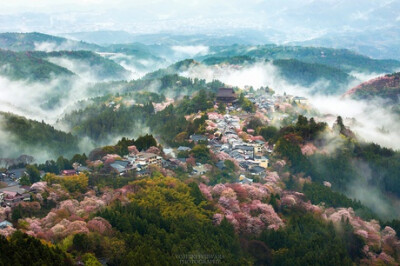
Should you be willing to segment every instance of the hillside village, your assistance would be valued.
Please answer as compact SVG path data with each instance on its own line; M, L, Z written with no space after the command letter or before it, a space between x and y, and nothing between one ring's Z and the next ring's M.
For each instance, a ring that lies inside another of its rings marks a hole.
M399 266L400 260L400 0L366 1L266 1L191 1L18 0L1 2L0 18L0 265L98 266L193 265L266 266L338 265L342 266Z
M320 226L340 227L346 222L352 226L347 228L349 242L363 251L357 258L367 263L392 263L398 259L396 251L400 246L395 230L386 225L380 225L371 211L361 204L331 190L334 185L328 176L317 184L304 174L309 164L307 157L314 154L326 154L324 141L318 140L318 133L341 134L341 138L354 138L354 134L344 126L340 116L332 129L327 129L327 125L302 116L311 110L306 98L297 96L276 94L269 88L252 89L220 88L216 93L210 107L185 115L184 119L193 133L179 132L168 146L160 137L147 134L136 139L122 138L117 144L94 149L88 156L77 154L70 160L60 157L55 161L48 161L44 164L32 164L33 159L28 157L30 164L18 163L2 170L0 180L3 186L0 190L0 235L10 237L18 230L30 235L58 245L84 235L88 237L115 238L115 228L122 228L120 222L108 216L117 208L131 208L131 197L146 197L142 202L146 206L156 200L156 206L169 209L165 203L179 205L182 199L170 200L179 191L190 191L189 205L195 201L205 211L214 210L208 214L214 226L222 225L227 221L237 235L259 237L268 232L281 232L294 221L286 218L303 212L324 221ZM154 104L154 113L161 113L170 107L171 100L166 98L164 102ZM117 252L113 251L109 258L102 262L121 261ZM116 112L123 108L121 103L112 102L109 108ZM278 124L282 126L281 131L264 125ZM315 200L316 195L323 197L326 203ZM331 199L342 201L341 205L332 204ZM184 101L191 101L199 96L195 94L191 99L185 97ZM157 200L146 193L155 193ZM360 209L363 213L363 219L358 216ZM125 248L129 240L124 240ZM192 219L185 215L183 219ZM174 211L172 215L180 215Z
M221 88L217 94L215 105L216 111L220 104L227 105L226 112L221 113L214 111L187 116L187 119L199 119L202 115L206 115L206 134L190 134L188 141L192 146L180 146L176 148L167 148L151 147L146 151L139 152L135 145L127 146L129 153L123 156L116 154L106 154L100 160L86 161L84 166L78 162L72 162L72 169L65 169L58 172L61 177L73 176L81 173L94 174L98 173L98 165L106 165L110 172L122 177L127 176L134 176L138 178L149 176L154 169L164 169L164 171L174 171L178 168L191 169L188 173L189 177L204 177L215 168L222 171L232 166L225 161L232 162L235 170L233 183L248 184L262 181L267 175L269 163L269 158L272 154L274 147L267 142L263 137L254 135L255 130L250 128L243 130L251 117L247 112L241 110L237 103L237 96L233 89ZM6 169L2 172L0 181L8 185L0 189L0 206L13 208L22 202L30 202L31 194L36 192L31 187L21 184L20 179L30 175L24 167L15 169ZM293 101L303 105L307 104L306 99L301 97L266 94L259 92L257 97L252 93L246 93L246 99L252 102L264 119L272 119L278 111L290 107ZM189 155L195 145L204 145L215 156L213 164L200 162ZM47 173L41 170L40 177L44 177ZM282 112L280 119L287 117ZM166 103L170 104L171 100L166 98ZM162 107L155 111L162 111Z

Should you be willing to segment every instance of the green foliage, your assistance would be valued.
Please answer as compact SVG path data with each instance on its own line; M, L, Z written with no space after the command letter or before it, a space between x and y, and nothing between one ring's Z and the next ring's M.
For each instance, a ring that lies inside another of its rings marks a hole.
M134 145L140 151L144 151L153 146L157 148L157 142L153 136L153 135L146 134L145 136L140 136L136 140L123 137L122 139L118 141L117 145L113 146L106 146L93 150L89 155L89 159L94 160L99 160L104 156L108 154L117 154L121 156L124 156L130 153L129 152L128 147Z
M85 153L81 154L76 154L71 158L70 163L72 164L76 162L82 165L86 165L86 160L88 159Z
M252 113L254 113L256 109L255 105L249 100L250 99L245 98L243 93L241 93L238 99L238 103L243 110Z
M47 160L45 163L41 164L40 164L36 167L40 170L42 170L49 173L59 174L62 170L66 170L64 169L60 169L57 164L54 160Z
M278 134L278 129L276 127L272 126L267 126L265 127L261 127L259 131L259 135L261 135L266 141L270 141L270 140L275 138Z
M146 150L152 146L157 147L157 142L152 135L147 134L144 136L142 136L137 139L134 143L134 144L137 148L139 151Z
M0 117L4 120L3 129L14 136L17 140L17 142L13 143L21 152L26 151L25 153L33 148L45 150L54 156L58 156L62 154L67 155L72 154L79 150L78 145L78 139L74 136L72 134L57 130L53 127L43 122L39 122L14 115L10 113L4 113L0 112Z
M0 236L0 265L73 265L71 261L66 254L59 249L47 244L43 244L40 240L17 231L11 236L8 240L2 236Z
M14 52L10 51L0 50L0 74L8 77L9 79L16 80L44 81L49 80L54 76L61 78L69 77L75 74L67 69L54 64L35 56L30 52L22 53L24 52Z
M225 160L224 163L224 165L227 171L229 172L233 172L235 169L236 168L234 163L230 160Z
M297 123L281 129L279 133L280 137L275 148L283 157L287 158L290 162L289 166L294 173L303 173L310 176L314 182L320 182L327 181L331 182L333 190L340 191L345 191L350 182L356 182L380 189L384 194L390 192L398 196L400 192L399 178L400 174L400 153L387 148L383 148L376 144L370 143L358 143L352 136L351 132L344 127L342 119L339 116L337 122L338 131L343 131L345 135L341 134L340 136L343 140L341 148L332 153L326 154L316 153L310 156L303 155L298 144L303 143L303 138L318 143L324 143L323 139L319 140L318 136L318 132L324 129L326 125L324 124L309 121L304 117L299 117ZM365 217L373 217L369 209L360 207L358 212Z
M23 218L23 213L21 205L19 205L14 208L13 208L11 217L13 222L17 222L19 219Z
M309 168L309 172L312 176L313 180L319 182L328 181L332 183L332 187L335 189L343 190L346 186L350 180L355 180L359 176L352 162L352 154L343 149L336 153L329 155L315 154L309 157L308 160L313 166L313 170Z
M36 182L40 181L40 178L41 179L39 170L33 165L27 165L26 167L27 175L28 173L30 183L32 184Z
M103 188L107 187L111 188L116 189L120 188L135 180L136 178L135 173L132 173L129 177L129 174L122 177L120 176L114 176L111 174L96 174L98 173L89 175L89 179L88 182L89 186L93 187L96 186L99 188Z
M194 146L190 153L193 155L196 160L197 161L201 163L209 163L211 159L210 151L209 150L206 145L201 144L197 144L199 145Z
M329 84L323 92L328 94L337 92L339 86L340 87L344 88L347 84L355 79L348 74L342 70L338 68L316 63L307 63L294 59L280 59L275 61L274 59L273 64L278 67L282 76L287 80L292 83L299 84L306 87L310 86L317 82L321 80L329 81Z
M376 186L381 187L385 191L391 192L400 197L400 151L394 151L391 149L385 148L373 143L368 144L360 144L355 146L353 152L353 156L360 159L368 164L372 176L374 177L371 183Z
M388 226L394 229L396 232L397 237L400 237L400 220L396 219L393 219L393 220L385 222L383 222L381 223L383 228L386 226Z
M189 254L198 255L214 255L221 256L222 264L237 265L244 261L238 239L234 232L233 227L226 221L222 222L220 226L213 226L211 219L211 213L203 208L204 204L204 199L195 184L188 186L173 178L158 178L137 181L132 184L139 191L132 196L132 201L126 205L117 204L112 207L100 212L98 215L108 220L112 226L121 232L127 248L127 252L121 256L119 263L135 262L135 265L145 265L151 263L157 266L161 260L164 264L178 265L181 257Z
M148 124L153 132L157 132L163 141L174 147L181 145L187 146L188 145L183 138L195 133L203 133L205 130L205 121L208 116L202 115L200 119L196 119L192 122L188 122L185 118L184 115L200 111L204 111L213 107L214 94L202 90L191 99L187 97L183 98L176 107L170 105L163 110L157 113L148 120Z
M161 139L168 144L172 146L179 146L179 142L174 145L175 137L179 134L187 131L188 122L184 117L184 115L180 114L177 110L173 105L170 105L161 111L156 113L148 122L151 129L159 134Z
M219 103L218 106L218 112L222 114L224 114L226 110L226 104L222 103Z
M73 60L77 63L82 62L86 63L91 68L95 69L94 75L96 79L103 80L111 79L118 80L123 80L127 78L130 73L120 65L115 62L100 55L94 52L80 50L82 51L56 51L48 53L40 52L34 52L33 55L43 59L52 58L60 58L64 59Z
M277 141L275 148L275 152L276 150L283 158L287 158L289 160L291 168L294 172L295 173L303 172L308 173L311 169L311 165L306 156L302 154L300 147L296 144L294 144L282 137Z
M73 169L72 167L72 163L67 159L62 156L60 156L61 157L58 157L56 162L57 168L60 170L58 171Z
M130 92L131 91L142 91L154 86L154 84L159 85L157 89L159 94L163 94L173 98L178 98L181 96L187 95L190 96L197 92L201 90L209 90L215 92L220 86L225 84L218 81L213 81L208 83L203 79L194 78L194 79L179 76L177 70L167 71L162 69L155 72L147 74L146 76L139 80L132 81L125 85L124 86L124 91Z
M196 205L200 205L202 203L207 201L206 199L200 190L198 185L194 182L192 182L188 184L188 185L190 189L190 194L193 199L193 200Z
M249 122L247 126L247 128L254 129L252 130L257 130L258 128L263 126L263 124L261 120L259 118L253 117Z
M229 161L227 160L225 161L224 162L225 167L222 171L216 168L215 167L209 175L210 180L209 184L211 185L215 185L220 183L224 184L225 183L232 183L237 181L238 176L238 172L232 170L230 163L226 163L229 165L228 166L227 168L225 162Z
M73 238L73 247L74 249L80 251L78 252L84 253L88 252L90 248L90 241L87 235L85 234L76 234Z
M152 92L145 91L141 91L134 94L134 99L136 103L141 104L146 104L150 102L159 103L163 102L167 99L166 98L163 94L159 94Z
M341 207L349 208L350 207L354 209L356 213L364 219L377 219L378 217L368 208L361 204L361 202L356 200L351 199L340 193L336 192L331 189L316 182L310 183L305 183L303 187L303 192L306 196L311 202L313 204L319 204L324 201L326 207L332 207L336 208Z
M48 183L48 185L56 184L60 184L67 190L72 193L77 192L83 193L86 192L88 185L88 177L83 173L78 174L80 175L64 176L60 177L49 173L44 176L44 180Z
M184 116L185 115L213 108L214 104L215 94L204 89L214 90L213 86L218 86L220 82L214 81L203 86L192 88L199 92L192 97L194 98L185 97L179 101L175 108L172 104L163 110L155 113L152 103L147 103L142 106L138 105L128 106L122 104L117 108L105 104L104 100L90 104L86 108L72 112L64 117L62 121L73 128L72 132L81 137L87 136L98 143L108 143L114 135L128 135L132 133L132 128L136 129L138 134L145 131L143 129L146 125L166 143L172 146L178 146L185 143L180 143L175 141L175 137L182 132L186 132L190 135L196 132L201 132L205 130L204 122L203 118L193 124L189 123ZM180 80L180 76L178 81L166 79L173 84ZM195 86L190 81L187 86ZM127 84L127 89L132 89ZM147 82L147 80L139 82ZM178 91L182 95L182 91Z
M295 125L290 125L282 128L279 132L279 136L284 136L290 134L294 134L300 137L304 140L306 141L315 140L317 139L319 133L324 131L326 129L327 125L326 123L322 122L316 123L314 119L312 118L311 117L309 121L305 116L299 115L297 121Z
M212 93L205 91L207 90L201 89L195 96L190 99L189 97L185 97L180 103L177 108L177 112L184 115L198 112L199 111L204 111L210 108L213 108L214 104L215 95Z
M228 47L224 46L211 48L210 55L204 57L204 59L210 57L222 57L247 56L258 59L278 60L281 59L294 59L311 64L320 64L338 69L347 73L356 70L360 72L373 72L390 73L400 66L400 62L393 60L378 60L367 57L345 49L336 49L315 47L288 46L269 44L264 45L252 46L253 49L248 49L248 45L233 45ZM340 75L336 70L329 74L335 77ZM316 66L310 66L310 70L315 70ZM290 61L285 63L287 64L291 63ZM324 70L323 73L329 70Z
M20 181L19 179L19 184L23 186L30 186L32 184L30 180L29 176L24 174L23 176L22 174ZM5 187L9 186L5 183L5 185L4 188ZM4 187L2 187L0 186L2 188Z
M254 63L255 61L254 59L248 56L234 56L232 57L209 57L202 61L203 63L207 65L226 64L236 64L240 65L248 63Z
M272 250L273 259L272 260L272 265L352 265L352 261L347 250L346 243L347 239L339 236L336 232L332 224L328 224L320 219L316 218L309 214L298 216L294 215L290 217L285 227L276 231L272 230L264 230L259 238L263 242ZM362 248L362 245L356 247L355 253L359 252Z
M37 43L51 43L59 46L67 42L68 42L68 45L73 47L77 50L94 50L99 48L99 46L92 44L70 40L60 37L45 34L37 32L23 33L8 32L6 33L0 33L0 48L15 51L34 51L37 47Z
M152 104L147 104L143 106L135 106L127 107L123 104L116 110L111 106L104 104L93 104L83 109L74 111L64 117L62 121L69 125L73 128L72 132L81 137L87 136L98 143L106 143L110 136L117 135L127 135L131 134L133 128L137 128L139 132L147 118L150 117L154 110Z
M96 257L90 253L87 253L82 256L82 259L85 264L85 266L101 266L102 264L98 261Z

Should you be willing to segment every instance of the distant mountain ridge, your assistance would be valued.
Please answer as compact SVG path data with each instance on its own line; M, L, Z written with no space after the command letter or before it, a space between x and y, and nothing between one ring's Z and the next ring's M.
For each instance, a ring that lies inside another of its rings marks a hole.
M399 44L400 40L400 30L398 26L389 26L384 28L374 29L364 32L352 32L336 34L327 34L324 36L309 40L300 42L293 42L294 45L327 47L334 48L346 48L372 57L378 59L388 59L388 58L400 60L400 48Z
M94 52L90 51L56 51L48 53L42 52L32 52L32 54L36 56L47 60L51 62L64 67L68 69L78 75L80 75L79 71L80 66L86 65L86 70L91 70L93 76L98 80L124 80L129 78L130 72L115 62ZM63 63L56 59L64 59L69 61ZM72 65L76 65L74 68L76 69L69 69L68 65Z
M253 46L245 45L219 46L211 46L207 55L197 57L196 59L202 61L210 57L222 57L245 56L261 59L275 60L282 59L296 59L308 63L315 63L337 68L348 73L355 71L360 72L391 73L400 67L400 61L392 60L381 60L373 59L346 49L336 49L320 47L285 46L284 46L271 44L264 45L257 45Z
M69 133L64 132L56 129L52 126L43 122L40 122L10 113L0 112L0 118L2 121L2 130L11 135L11 138L2 138L0 141L0 154L4 155L13 156L23 154L30 154L33 150L37 152L46 151L52 156L57 157L60 155L71 155L79 151L78 142L78 138ZM14 150L9 150L12 145Z
M34 56L29 52L17 52L2 50L0 48L0 75L4 76L12 80L20 80L41 81L48 80L55 76L59 77L62 76L66 77L75 75L69 70L65 68L47 61L39 57Z
M323 87L319 86L312 92L317 93L328 94L341 93L346 89L348 84L356 79L356 78L337 68L315 63L308 63L294 59L280 59L269 62L277 68L281 77L291 84L297 84L306 87L310 87L320 81L327 82L327 85ZM211 67L216 67L219 69L226 67L250 67L254 64L266 62L262 60L247 56L235 56L231 57L211 57L207 58L201 62L191 59L187 59L173 64L166 68L155 71L146 75L141 79L149 79L160 78L166 75L182 74L192 68L208 66Z
M15 51L28 51L41 50L45 51L58 50L96 50L101 47L94 44L90 44L85 42L77 41L51 35L36 32L26 33L21 33L10 32L6 33L0 33L0 48Z
M130 72L115 62L90 51L68 51L44 52L34 51L16 52L8 50L0 50L0 75L4 76L12 80L19 80L40 81L49 80L56 77L68 77L78 75L78 76L88 74L81 71L90 71L94 78L100 81L107 80L124 80L129 78Z

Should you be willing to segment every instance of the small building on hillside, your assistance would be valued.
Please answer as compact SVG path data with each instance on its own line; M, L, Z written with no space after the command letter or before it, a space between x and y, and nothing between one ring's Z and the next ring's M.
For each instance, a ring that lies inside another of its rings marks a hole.
M232 88L220 88L218 91L216 98L217 102L228 103L232 103L236 101L237 100L237 96Z
M238 182L238 183L242 184L246 184L251 185L253 183L253 179L248 178L243 175L240 175Z
M24 201L29 201L30 199L30 194L26 192L27 191L19 186L12 186L6 188L0 189L0 206L8 206L12 207L18 204L19 202Z
M267 157L263 156L254 156L254 160L257 164L258 163L259 166L263 168L268 168L268 163L269 161Z
M74 169L70 170L62 170L61 173L62 176L71 176L76 175L76 170Z
M265 142L261 140L257 140L249 144L250 145L254 147L254 153L257 155L262 155L265 150Z
M177 150L179 152L181 151L186 152L184 151L189 151L192 149L189 147L183 146L179 146Z
M14 179L18 179L22 177L23 175L27 175L27 173L26 168L20 168L18 169L9 170L8 173L8 177Z
M5 220L1 222L0 223L0 229L4 229L8 227L13 227L13 224L10 222L6 220Z
M208 140L206 136L195 134L194 134L190 136L190 140L196 143L198 143L200 141L206 141Z
M137 160L136 161L138 164L143 163L144 163L147 165L156 165L160 167L162 166L162 157L161 157L156 154L152 153L141 152L136 155L137 156Z
M201 165L197 165L193 167L192 175L193 174L198 175L202 175L209 171L209 169L205 166L207 165L202 164Z
M303 104L307 104L308 103L308 99L304 97L301 97L297 96L293 98L293 101L297 103Z

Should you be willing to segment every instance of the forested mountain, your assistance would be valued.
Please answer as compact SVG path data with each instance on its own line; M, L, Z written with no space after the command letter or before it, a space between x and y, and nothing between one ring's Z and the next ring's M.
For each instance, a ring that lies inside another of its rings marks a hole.
M61 155L70 155L79 151L78 143L78 139L74 136L68 133L58 130L51 126L45 123L32 120L9 113L0 112L1 128L0 128L3 135L1 140L0 153L4 156L13 156L22 154L45 155L57 157Z
M278 67L281 75L287 81L292 84L298 84L305 87L313 86L318 82L325 83L323 82L328 82L328 84L320 85L316 88L312 89L316 92L327 94L333 94L339 92L347 87L349 83L357 79L338 68L316 63L307 63L294 59L279 59L272 61L273 65Z
M124 80L129 78L130 72L125 69L120 65L109 59L105 58L94 52L88 51L57 51L48 53L44 52L32 52L32 55L37 57L42 58L48 61L66 68L75 73L83 76L90 75L92 79L100 81L107 80Z
M370 80L359 85L349 90L345 95L350 96L357 99L370 99L378 97L388 100L395 103L399 102L400 90L400 72L397 73L389 74Z
M28 51L41 50L45 51L60 50L95 50L99 48L99 46L93 44L89 44L84 42L79 42L63 38L36 32L26 33L20 33L11 32L7 33L0 33L0 48L5 49L16 51Z
M166 76L160 80L164 84L159 88L159 92L167 93L183 99L175 102L176 108L171 105L159 112L155 113L152 103L155 103L166 97L162 94L158 94L146 91L147 81L138 81L126 86L126 93L117 95L118 97L107 96L95 99L84 108L77 110L65 115L59 122L70 127L73 134L83 137L88 137L100 145L108 142L116 136L125 136L143 134L150 130L166 142L172 143L175 136L187 127L188 123L184 118L185 115L201 110L202 111L212 107L215 94L213 93L218 87L223 86L223 83L216 81L207 84L204 80L192 80L175 75L173 76ZM191 99L187 96L188 92L196 95ZM131 105L132 100L136 102L136 105ZM179 81L180 85L174 85Z
M246 56L271 60L282 59L296 59L308 63L314 63L321 64L337 68L348 73L352 71L356 71L361 72L365 71L370 72L393 72L396 68L400 67L400 62L395 60L378 60L367 57L345 49L337 49L313 47L287 46L281 46L271 44L267 45L249 46L245 45L219 46L210 47L209 55L198 57L203 60L209 57L219 57Z
M339 93L347 88L349 83L355 81L356 78L345 72L337 68L315 63L308 63L294 59L279 59L269 62L269 60L264 61L248 56L234 56L230 57L211 57L204 59L201 63L192 59L188 59L178 62L167 67L145 75L142 79L160 78L166 75L179 74L189 71L192 73L200 72L208 67L218 73L218 71L228 70L232 67L237 69L237 67L245 69L251 67L270 63L277 67L280 80L284 80L290 84L313 88L312 93L331 94Z
M145 60L161 60L163 59L155 55L158 54L156 53L160 54L166 50L162 50L164 49L168 49L168 51L171 51L167 48L163 46L151 45L146 45L139 43L131 43L129 44L113 44L105 47L105 51L108 52L117 53L121 53L126 55L133 56L138 60L142 59Z
M163 68L153 72L146 74L142 79L144 80L159 79L164 77L168 75L175 75L188 70L190 68L199 65L200 63L192 59L187 59L175 63L171 65L166 68Z
M19 80L42 81L49 80L54 77L60 78L65 77L72 76L75 74L69 70L65 68L49 62L29 52L15 52L3 50L0 50L0 74L12 80Z
M236 64L240 65L248 63L252 63L256 62L256 60L249 56L245 55L243 56L222 57L208 57L201 62L207 65L226 64Z
M238 29L232 34L226 34L222 36L218 34L180 34L166 33L144 34L134 34L124 31L108 31L82 32L66 33L62 35L67 38L71 37L77 39L88 42L102 45L113 44L127 44L137 42L147 45L155 45L159 44L164 46L183 45L210 45L217 46L237 44L245 44L249 45L266 43L270 41L267 36L269 34L280 34L272 29L268 29L267 33L263 32L261 35L259 31L245 29L247 30Z
M60 249L33 237L19 232L17 232L7 239L3 236L0 236L0 263L4 265L28 265L34 263L40 265L73 265L72 260L62 251Z
M390 25L380 28L371 28L366 31L346 32L335 34L328 34L309 40L298 42L293 42L297 45L338 48L344 48L352 50L362 54L364 54L377 59L393 59L400 60L400 50L398 44L400 40L400 29L395 25Z

